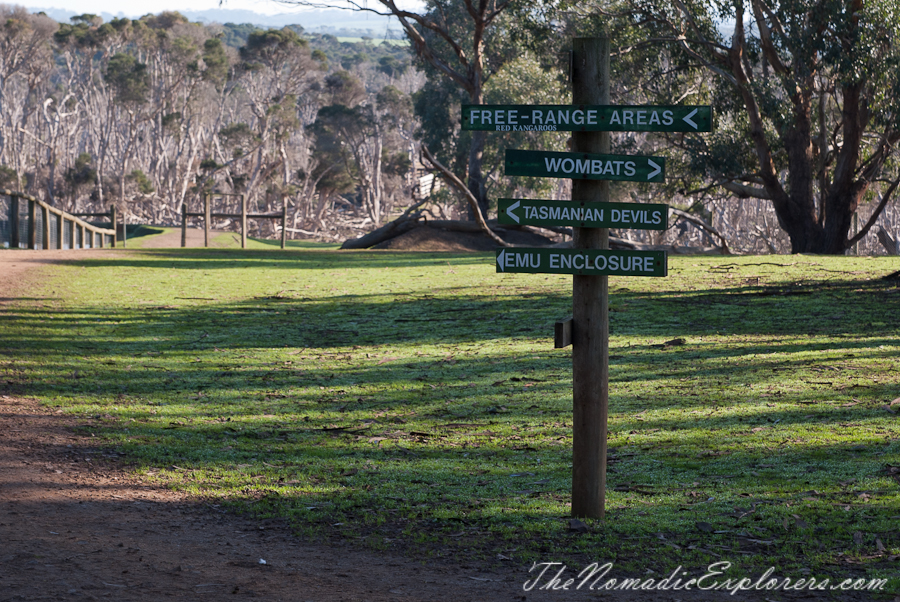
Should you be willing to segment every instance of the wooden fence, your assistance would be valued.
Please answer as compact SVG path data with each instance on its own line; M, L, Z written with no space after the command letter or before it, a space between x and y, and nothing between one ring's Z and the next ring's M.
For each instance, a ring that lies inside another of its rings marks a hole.
M0 246L12 248L21 248L37 250L94 248L115 247L117 242L116 229L116 209L111 205L109 213L78 214L74 215L51 206L45 202L22 193L0 188ZM82 220L79 216L107 217L111 223L111 228L102 228Z
M264 214L256 213L248 213L247 206L247 200L243 194L229 194L219 193L205 195L203 201L203 212L188 212L186 204L182 204L182 230L181 247L186 247L188 218L193 217L202 218L204 230L204 246L209 248L209 236L211 228L212 219L216 218L229 219L240 219L241 237L241 247L246 249L247 233L248 229L247 224L247 219L268 219L281 220L281 248L285 249L286 239L287 204L284 198L281 213ZM227 213L213 213L211 209L213 198L239 197L241 213L237 214Z

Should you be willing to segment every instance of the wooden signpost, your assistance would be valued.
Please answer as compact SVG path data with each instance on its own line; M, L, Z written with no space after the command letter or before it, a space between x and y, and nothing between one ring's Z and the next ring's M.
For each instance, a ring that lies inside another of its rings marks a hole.
M498 199L498 223L512 225L559 226L598 228L623 228L657 230L666 230L668 226L668 206L663 204L610 203L596 203L567 201L515 199Z
M519 248L502 249L497 252L497 271L513 273L547 273L589 275L609 275L663 277L667 276L667 259L665 251L645 251L594 249Z
M505 169L506 175L583 179L646 182L664 182L665 159L658 157L538 151L526 151L507 149L506 154Z
M572 226L574 232L572 249L529 248L507 248L497 251L497 272L556 273L573 274L573 313L571 321L557 323L556 347L573 344L573 427L572 516L603 519L605 512L607 445L609 335L608 320L608 275L663 277L667 276L667 254L662 251L609 250L608 227L665 230L669 218L667 205L609 203L609 181L664 182L665 164L664 158L610 154L610 131L704 132L712 129L711 106L610 106L609 39L603 37L574 39L572 60L573 105L463 105L461 129L487 131L573 131L573 153L506 150L506 175L572 178L572 201L500 199L498 203L499 223L542 226Z
M712 112L710 106L661 106L557 105L462 105L463 129L487 131L625 131L674 132L710 132L712 123Z

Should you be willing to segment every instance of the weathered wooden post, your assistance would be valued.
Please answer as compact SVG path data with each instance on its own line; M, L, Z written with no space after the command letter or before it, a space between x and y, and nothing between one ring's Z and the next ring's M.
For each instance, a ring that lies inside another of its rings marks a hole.
M286 245L286 239L287 205L287 197L283 195L282 200L282 215L281 219L282 223L281 240L281 249L285 249Z
M32 250L36 249L36 203L32 200L28 200L29 212L28 244L28 249Z
M56 230L57 236L57 249L64 249L64 245L65 223L64 215L61 211L57 216L57 226Z
M208 248L209 246L209 240L211 216L211 199L208 193L204 197L204 246Z
M20 235L19 202L20 202L19 197L13 194L14 195L10 195L10 248L19 248L21 237Z
M187 218L187 205L185 200L182 204L181 209L182 224L181 225L181 247L184 248L186 247L186 240Z
M607 447L609 333L608 320L608 275L573 275L573 316L572 331L573 353L573 421L572 514L577 517L603 518L605 513L605 498ZM609 37L579 38L574 40L572 69L573 105L610 105L609 59ZM572 201L609 202L609 180L572 179ZM573 152L609 154L610 150L610 136L608 132L577 132L573 133ZM576 228L574 230L573 245L574 249L608 249L608 228Z
M112 247L117 247L118 238L117 217L117 210L115 205L110 205L110 214L111 228L114 232L112 242ZM123 219L122 237L123 247L125 246L126 237L124 220Z
M44 250L50 250L50 226L49 222L50 214L49 208L42 204L40 205L42 222L41 226L42 242L41 248Z
M246 249L247 231L247 204L245 195L241 194L240 196L241 210L241 245L242 249Z
M573 423L572 516L603 519L605 511L609 366L608 285L609 275L624 276L666 277L668 257L664 251L609 250L609 228L667 229L667 205L609 202L609 181L665 182L665 157L610 155L609 131L710 132L713 114L709 106L614 106L609 104L609 39L574 39L572 59L573 105L462 105L462 129L477 131L573 131L573 152L505 150L505 176L569 178L573 181L571 201L532 199L497 199L499 224L573 227L573 249L507 248L497 250L497 272L573 274L573 316L556 324L554 342L557 348L573 344Z

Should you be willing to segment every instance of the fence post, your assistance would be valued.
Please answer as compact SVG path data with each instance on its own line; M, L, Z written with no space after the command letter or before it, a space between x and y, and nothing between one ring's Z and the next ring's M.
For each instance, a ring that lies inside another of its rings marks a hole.
M181 230L181 247L184 248L186 247L186 239L187 217L187 208L186 201L183 201L181 208L182 219Z
M35 202L31 200L28 201L29 207L29 218L28 241L28 249L35 250L36 246L36 211Z
M287 203L287 199L285 195L282 199L283 200L282 213L282 221L281 244L281 249L285 249L286 243L286 237Z
M50 250L50 226L49 222L50 210L45 206L41 204L42 228L42 250Z
M118 238L117 225L117 210L115 205L110 205L110 212L111 228L113 231L112 243L112 247L117 247ZM123 247L124 245L125 233L123 227Z
M64 223L65 221L63 213L58 214L56 233L57 231L57 249L64 249Z
M78 224L78 230L80 237L80 248L83 249L87 248L86 233L85 228L83 224Z
M10 248L18 248L20 243L20 230L19 207L19 197L15 195L10 195Z
M204 246L209 248L210 220L211 222L211 202L210 195L207 193L204 197Z
M242 249L246 249L247 231L247 204L245 196L246 195L240 194L241 208L241 243Z

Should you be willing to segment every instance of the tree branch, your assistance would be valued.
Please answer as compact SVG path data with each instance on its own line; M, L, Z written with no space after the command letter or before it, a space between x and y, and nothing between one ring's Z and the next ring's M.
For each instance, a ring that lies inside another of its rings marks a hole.
M763 4L762 0L751 0L752 8L760 34L761 46L766 57L776 73L780 75L787 75L790 70L784 64L779 57L772 39L771 32L762 10ZM772 13L766 6L766 12L770 14Z
M467 200L481 230L500 246L507 247L512 246L497 235L488 227L482 214L479 206L478 201L465 184L459 178L443 165L431 154L426 145L423 144L421 148L424 157L433 167L439 171L447 182L464 194Z
M699 218L681 210L670 207L670 211L675 215L693 224L702 230L718 238L724 255L730 255L731 253L728 247L726 239L712 226Z
M740 198L755 198L767 200L772 200L772 196L766 189L747 186L730 180L724 180L718 184L723 188L735 194Z
M880 216L895 190L900 183L900 176L891 183L887 191L882 196L882 198L869 220L859 232L847 242L845 248L849 248L864 237L872 227Z

